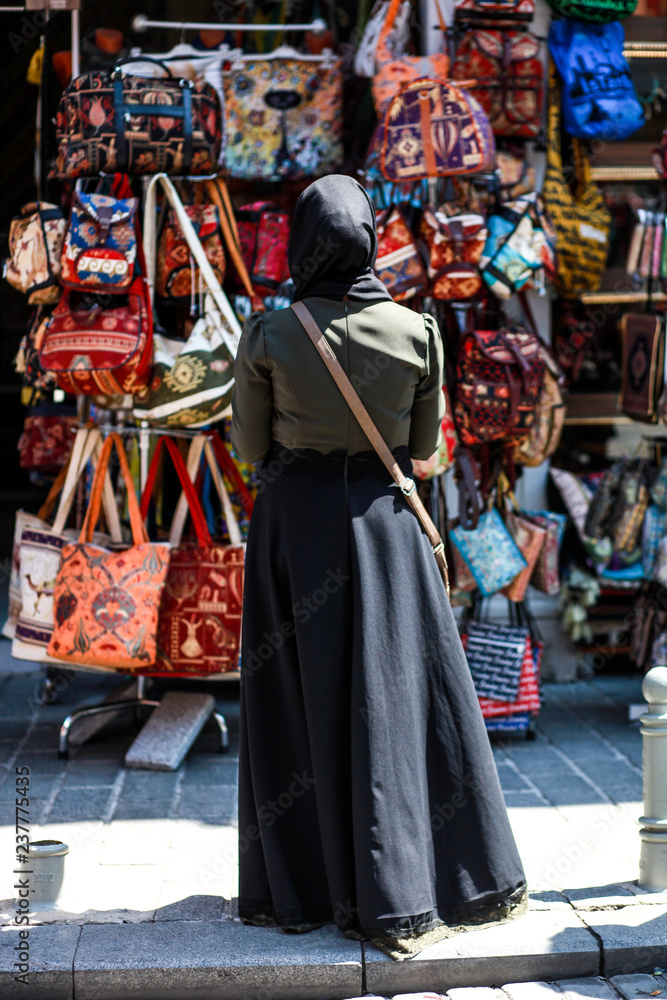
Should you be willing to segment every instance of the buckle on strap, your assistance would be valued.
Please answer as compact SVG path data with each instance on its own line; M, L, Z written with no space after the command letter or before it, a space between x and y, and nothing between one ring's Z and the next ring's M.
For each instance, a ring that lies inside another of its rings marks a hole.
M400 486L402 493L407 497L411 496L416 488L416 482L412 479L407 476Z
M444 550L444 542L441 540L437 545L433 547L433 552L435 556Z

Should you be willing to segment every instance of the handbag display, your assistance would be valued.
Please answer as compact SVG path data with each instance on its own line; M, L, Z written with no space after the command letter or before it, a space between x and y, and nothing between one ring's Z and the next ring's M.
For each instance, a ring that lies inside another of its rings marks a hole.
M555 269L554 253L538 215L535 192L522 198L497 205L492 209L487 221L488 236L480 261L480 267L485 284L497 297L505 299L522 289L535 279L538 272L544 269L551 274Z
M533 18L535 7L534 0L454 0L454 11L456 21L467 25L489 24L494 27L515 27L518 22L529 22Z
M75 438L75 432L78 422L76 416L39 414L27 416L24 422L24 430L18 442L19 462L21 468L38 471L44 474L55 474L68 463Z
M520 328L487 331L471 330L462 335L457 366L457 391L455 401L455 418L462 443L467 446L489 443L493 441L518 441L527 436L536 419L537 407L544 383L545 365L541 345L533 333Z
M451 74L453 80L475 81L466 88L477 100L487 116L495 136L537 137L542 129L543 70L540 54L540 43L537 37L527 31L469 29L457 48Z
M560 99L555 70L551 63L549 73L549 100L547 154L547 167L542 192L544 207L555 232L557 265L554 281L556 291L564 297L575 298L584 292L594 291L598 289L608 255L611 217L603 196L593 183L590 162L578 139L572 140L576 189L574 195L564 173L560 139Z
M254 288L258 294L264 295L273 293L290 278L287 256L290 230L288 214L269 202L260 201L241 206L236 212L236 222L242 257Z
M545 541L546 530L532 519L524 517L518 511L508 511L505 518L508 529L526 562L526 567L501 591L510 601L517 602L523 601L530 581Z
M68 288L101 292L126 293L130 287L137 273L137 241L135 227L138 198L121 199L101 194L85 194L75 190L61 258L61 283Z
M468 664L478 696L498 701L513 702L517 699L528 637L528 629L521 627L513 627L500 624L474 620L467 622L466 631L462 637Z
M561 79L561 102L564 128L570 135L583 139L600 139L610 142L623 141L645 124L645 115L636 93L629 66L624 54L624 30L619 22L604 24L589 24L566 19L552 21L548 38L549 49Z
M159 605L169 564L169 545L148 542L125 452L119 435L113 432L104 442L94 479L89 506L78 541L64 545L61 565L56 578L54 596L54 626L47 650L49 655L70 663L123 671L152 666L157 658L156 641ZM100 515L103 487L113 446L118 454L121 473L126 489L133 544L121 552L113 552L92 543L93 530Z
M390 104L398 92L407 84L417 79L428 78L445 81L450 75L450 66L449 57L446 51L440 51L428 56L412 56L400 51L400 35L395 31L401 17L401 10L406 12L403 16L409 16L410 5L403 6L402 0L391 0L387 6L384 22L379 34L376 50L376 64L372 85L373 100L379 122L384 121ZM436 0L436 9L443 39L445 39L447 29L438 0Z
M65 230L65 219L59 207L45 202L34 202L24 206L17 217L11 220L9 238L9 257L5 260L4 276L12 287L28 295L30 305L50 304L58 301L61 293L59 285L61 251Z
M145 279L137 276L133 281L125 297L114 295L105 300L89 294L66 289L45 330L39 357L41 368L56 375L59 386L70 394L131 394L139 392L149 381L152 357L152 312L148 301Z
M392 0L377 0L372 9L356 51L354 58L354 71L355 75L372 79L376 71L377 49L381 33L384 27ZM410 2L404 2L399 4L397 13L393 22L390 26L385 43L390 52L403 52L409 40L409 24Z
M12 657L37 662L50 662L47 648L53 631L54 613L54 590L64 547L78 533L65 528L79 482L90 460L99 454L101 447L100 431L83 428L77 432L54 523L51 527L40 515L48 515L54 499L53 492L36 518L29 515L21 517L23 524L20 538L17 565L20 594L20 609L16 620L12 644ZM106 474L102 482L104 509L112 540L118 545L122 544L122 536L110 479ZM99 541L108 542L108 536L98 536Z
M158 239L157 252L156 294L160 297L191 300L199 293L201 280L198 266L193 258L174 212L170 209ZM217 208L209 203L183 206L219 283L224 281L226 263Z
M15 371L21 375L23 385L34 390L41 389L51 391L58 385L53 373L44 372L39 363L39 356L44 332L49 320L51 310L44 306L37 306L32 315L26 331L21 340L18 351L13 362Z
M75 77L65 88L58 107L56 122L58 149L56 169L59 178L66 179L120 172L132 175L153 174L157 172L179 175L208 175L216 172L222 141L222 115L219 95L206 81L171 78L157 79L125 75L118 66L112 73L96 71Z
M445 80L421 79L405 85L392 100L386 114L381 154L381 171L387 179L396 182L404 182L450 175L467 174L492 169L495 153L495 144L488 118L475 98L459 86Z
M304 56L289 47L284 47L265 57L259 55L233 62L224 76L225 108L225 132L224 169L229 176L238 179L276 181L284 179L295 180L335 173L343 163L343 81L341 61L330 53L323 57Z
M478 266L488 236L484 217L473 213L446 214L446 205L440 211L434 211L428 207L424 209L419 226L418 236L428 262L428 273L431 294L435 299L464 301L478 296L482 288L482 281Z
M566 414L566 407L559 383L547 364L545 368L543 386L537 403L535 420L527 436L516 444L513 455L516 463L531 467L539 466L553 455L560 443Z
M658 551L660 540L667 535L667 511L651 503L646 510L642 530L642 564L644 580L652 580Z
M377 211L376 226L377 230L378 250L374 268L375 273L385 285L395 301L401 302L425 291L428 285L426 270L413 235L399 207L389 206L389 208Z
M663 388L665 345L665 334L662 317L649 313L628 313L623 314L621 325L623 351L622 358L622 384L618 407L627 415L644 423L655 423L658 419L658 405Z
M522 513L543 528L545 532L543 544L534 566L530 581L531 585L540 591L550 596L557 594L560 588L559 552L567 521L566 515L544 510L527 510Z
M514 701L501 701L480 697L479 701L482 714L485 719L494 719L501 716L516 717L524 713L531 715L539 714L540 706L539 683L539 664L541 660L543 643L539 642L533 642L527 634L517 696Z
M602 23L622 20L631 15L637 6L637 0L547 0L550 7L562 17L585 22Z
M420 480L430 479L443 473L454 464L455 455L458 445L458 439L453 414L453 410L446 384L442 389L445 399L445 413L441 423L440 440L435 452L429 459L424 460L412 459L413 474Z
M432 547L438 568L449 598L449 582L447 564L442 538L418 495L415 482L404 475L394 457L379 433L366 409L328 342L307 307L301 300L290 306L296 315L316 348L366 436L415 514Z
M527 563L496 509L493 508L480 516L477 527L472 530L465 530L459 525L452 527L449 532L450 543L458 550L484 598L493 595L512 581L520 571L526 568Z
M161 448L165 443L176 468L196 535L194 542L181 540L183 520L177 511L172 524L170 561L160 603L157 634L157 655L155 665L139 672L188 676L226 673L237 670L242 612L245 549L209 439L199 436L190 445L187 468L174 442L161 437L155 451L142 497L141 510L145 519L155 483ZM225 516L232 541L228 546L211 540L201 505L191 481L196 476L204 451L225 511Z

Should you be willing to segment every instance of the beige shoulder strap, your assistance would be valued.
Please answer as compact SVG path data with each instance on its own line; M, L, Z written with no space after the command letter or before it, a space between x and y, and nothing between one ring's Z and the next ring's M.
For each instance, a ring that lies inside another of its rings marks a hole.
M448 568L442 539L438 531L418 495L415 480L405 476L378 430L327 340L309 310L300 300L291 306L321 356L359 424L378 455L414 511L432 546L448 595L449 589Z

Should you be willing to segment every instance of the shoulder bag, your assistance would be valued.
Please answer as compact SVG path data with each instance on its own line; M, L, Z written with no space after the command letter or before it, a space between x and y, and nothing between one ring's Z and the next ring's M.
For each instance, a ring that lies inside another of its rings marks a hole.
M9 243L10 256L6 259L4 276L13 287L29 296L29 304L50 304L58 301L61 291L58 283L60 276L60 258L65 228L65 220L59 207L46 202L34 202L24 206L10 224Z
M305 304L297 301L290 306L304 327L369 441L416 515L432 547L437 564L449 598L449 584L447 562L444 549L444 542L418 495L415 481L404 474L376 427L327 340Z
M449 58L446 51L437 52L427 56L413 56L398 52L390 44L390 38L395 38L395 25L400 16L402 0L393 0L387 5L384 23L379 34L376 50L376 70L373 77L372 88L373 98L378 118L381 122L393 98L402 87L416 79L425 77L446 80L449 76ZM447 29L438 0L435 1L443 42L447 37Z

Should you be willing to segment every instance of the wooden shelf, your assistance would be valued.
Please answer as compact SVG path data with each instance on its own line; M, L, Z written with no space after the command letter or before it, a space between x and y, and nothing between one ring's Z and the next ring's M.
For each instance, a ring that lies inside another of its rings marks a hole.
M662 180L653 166L600 166L592 168L592 177L595 182L610 182L633 183L645 181L658 181Z
M591 305L600 304L624 304L643 303L648 301L649 297L647 292L643 291L603 291L584 293L579 297L582 303ZM652 303L663 303L667 302L667 294L663 292L654 292L651 296Z

